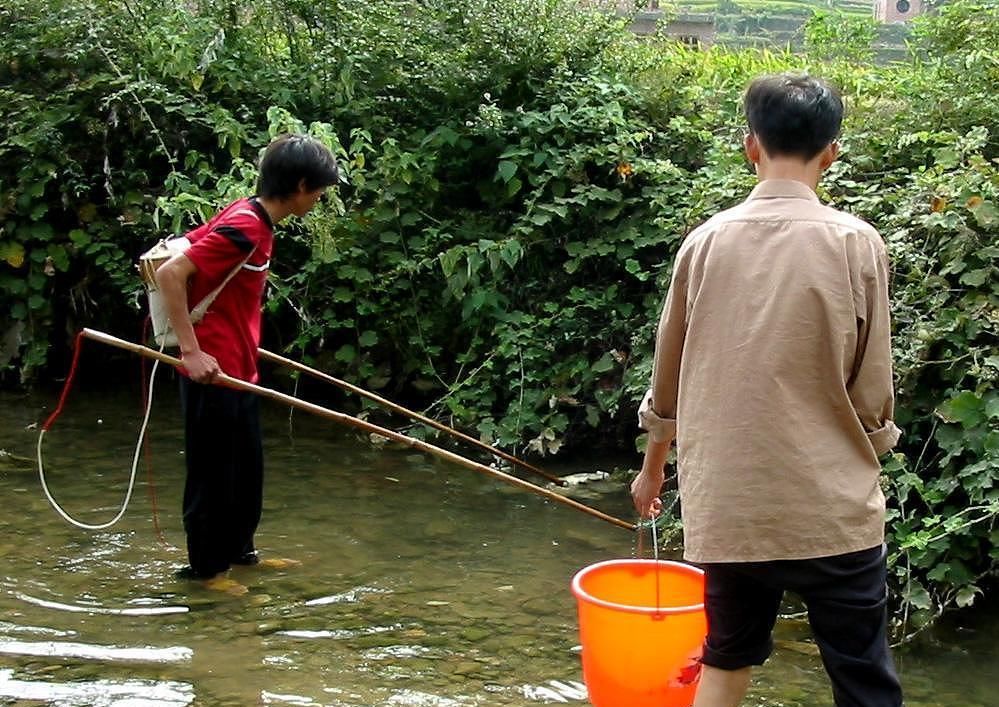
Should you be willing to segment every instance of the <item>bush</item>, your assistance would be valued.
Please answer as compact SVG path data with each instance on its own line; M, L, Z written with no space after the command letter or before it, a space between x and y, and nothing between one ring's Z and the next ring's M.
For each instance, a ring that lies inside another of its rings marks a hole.
M281 230L269 293L267 344L427 410L508 449L541 455L629 449L634 443L634 407L649 378L653 332L677 242L692 226L744 197L754 180L741 155L740 93L753 75L798 67L829 77L845 88L849 111L842 156L820 187L826 199L871 221L885 236L893 258L899 420L907 435L886 467L892 561L907 626L918 629L948 607L968 605L983 593L999 557L997 469L999 452L997 232L999 117L996 7L960 0L921 20L910 60L882 67L867 64L866 26L857 26L844 50L827 18L811 24L813 54L689 49L667 40L632 37L623 18L581 10L569 0L335 2L320 6L285 0L243 6L230 1L97 3L84 0L11 1L0 12L7 31L0 38L0 158L15 167L0 174L0 376L21 385L60 369L71 334L83 325L137 333L141 318L134 258L164 231L183 231L253 185L253 162L270 137L286 129L312 132L338 153L347 181L324 209Z

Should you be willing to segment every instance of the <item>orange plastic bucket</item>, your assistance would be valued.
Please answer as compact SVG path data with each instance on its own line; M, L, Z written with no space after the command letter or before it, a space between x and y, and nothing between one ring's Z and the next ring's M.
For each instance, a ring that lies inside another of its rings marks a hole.
M703 604L704 592L703 571L683 563L655 560L624 559L601 562L580 570L572 579L572 590L577 602L583 673L590 701L594 707L691 707L700 671L700 658L707 627Z

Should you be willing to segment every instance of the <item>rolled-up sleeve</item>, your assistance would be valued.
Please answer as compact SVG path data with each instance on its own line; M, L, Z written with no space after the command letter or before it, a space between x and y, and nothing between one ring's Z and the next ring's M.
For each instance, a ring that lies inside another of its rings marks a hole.
M670 285L657 329L657 333L651 385L643 400L639 410L639 426L649 432L652 440L658 443L670 443L675 439L677 427L676 414L681 358L686 330L687 304L687 261L682 248L675 262Z
M893 423L894 397L891 351L887 253L879 236L859 240L860 252L856 261L862 270L855 276L861 285L855 293L859 295L857 303L858 342L853 372L847 386L850 400L876 454L880 456L893 448L901 435L901 430Z
M653 441L660 443L670 443L676 436L676 420L662 417L656 413L652 406L653 391L651 387L646 393L640 406L638 415L639 421L639 427L649 433Z

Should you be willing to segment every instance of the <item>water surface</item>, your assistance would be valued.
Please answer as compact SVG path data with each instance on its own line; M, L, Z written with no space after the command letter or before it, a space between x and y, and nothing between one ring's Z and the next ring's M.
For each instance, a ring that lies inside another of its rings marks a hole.
M34 465L0 457L0 492L5 501L0 523L0 702L19 705L126 706L237 705L420 706L583 704L575 608L568 586L574 572L595 561L634 555L635 538L625 530L411 450L373 443L366 437L298 413L290 425L285 409L264 403L267 488L258 544L262 554L301 559L301 568L279 572L237 567L232 576L249 587L249 595L237 598L212 593L173 577L185 560L179 508L184 476L177 396L167 375L162 375L152 421L150 455L161 538L157 536L146 466L141 466L132 505L121 522L106 531L80 531L59 518L42 495ZM140 416L138 395L77 391L45 443L51 489L68 510L91 524L112 518L124 492ZM910 706L984 707L997 704L997 616L982 613L961 617L898 656ZM825 677L805 625L784 620L774 658L758 672L748 704L799 707L831 704ZM33 458L36 428L55 404L52 398L0 395L0 450ZM626 488L599 487L582 501L630 521Z

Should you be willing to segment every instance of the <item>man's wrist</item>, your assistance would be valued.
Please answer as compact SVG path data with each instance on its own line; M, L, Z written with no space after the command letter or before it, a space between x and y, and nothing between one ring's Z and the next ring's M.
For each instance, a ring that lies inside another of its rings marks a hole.
M652 479L665 479L665 464L657 469L654 465L646 464L643 464L643 466L640 473Z

